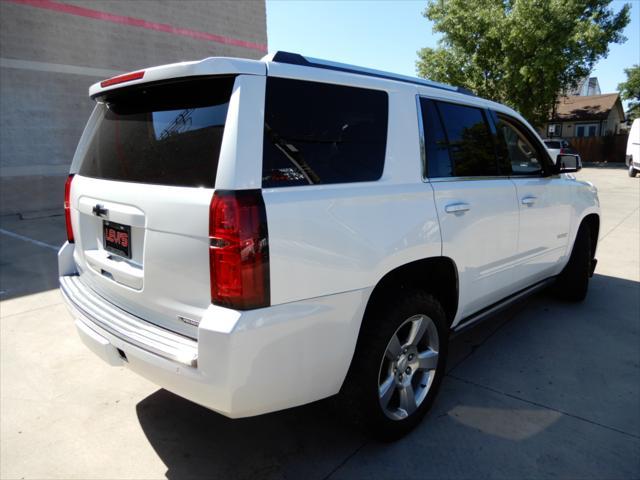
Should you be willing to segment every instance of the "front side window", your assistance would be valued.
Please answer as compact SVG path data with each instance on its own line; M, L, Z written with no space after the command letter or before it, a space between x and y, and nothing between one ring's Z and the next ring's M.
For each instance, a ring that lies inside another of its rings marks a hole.
M500 153L508 158L511 166L512 175L538 175L543 173L543 152L538 148L521 127L501 114L497 115L497 125L498 149ZM560 142L552 142L547 143L548 148L560 148ZM548 144L553 143L554 147Z
M269 77L267 81L264 124L262 185L266 188L274 187L373 181L378 180L382 176L386 150L388 111L388 94L383 91L306 81Z
M491 132L483 111L478 108L443 102L427 100L422 104L429 177L459 177L492 176L498 175L497 161Z

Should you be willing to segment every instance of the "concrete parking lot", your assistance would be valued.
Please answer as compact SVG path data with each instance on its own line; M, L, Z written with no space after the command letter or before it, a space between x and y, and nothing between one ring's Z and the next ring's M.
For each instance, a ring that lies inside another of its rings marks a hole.
M393 444L376 443L339 421L327 401L258 417L232 421L178 397L121 368L108 367L81 344L57 290L55 249L65 238L63 217L45 213L0 218L0 352L0 478L226 478L336 478L640 478L640 179L631 179L621 168L586 168L577 175L598 185L603 213L598 250L599 263L586 301L580 304L562 303L544 292L452 340L447 377L430 414L412 434Z

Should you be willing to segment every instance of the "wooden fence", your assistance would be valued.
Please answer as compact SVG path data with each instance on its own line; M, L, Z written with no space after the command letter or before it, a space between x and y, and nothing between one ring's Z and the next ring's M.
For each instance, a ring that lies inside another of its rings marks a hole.
M579 153L583 162L603 162L624 163L625 159L628 134L620 134L618 135L610 135L599 137L575 137L567 139L571 144Z

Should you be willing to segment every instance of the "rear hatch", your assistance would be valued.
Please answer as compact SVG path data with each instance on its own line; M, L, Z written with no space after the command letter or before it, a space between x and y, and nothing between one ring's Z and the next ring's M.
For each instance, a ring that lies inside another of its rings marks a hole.
M209 267L209 209L213 194L226 117L235 76L218 76L177 79L133 86L109 91L96 99L98 103L74 159L71 203L76 246L74 255L82 282L107 300L131 313L165 328L195 338L197 334L197 323L211 302Z

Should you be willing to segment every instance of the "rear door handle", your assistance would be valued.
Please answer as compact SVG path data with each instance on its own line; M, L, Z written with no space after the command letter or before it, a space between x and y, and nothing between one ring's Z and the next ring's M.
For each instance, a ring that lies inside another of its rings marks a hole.
M471 206L467 203L459 202L460 203L455 203L449 204L445 206L445 212L448 213L452 213L465 212L469 210L470 210Z
M533 196L527 196L522 198L521 203L524 205L530 206L534 204L537 199L537 197Z

